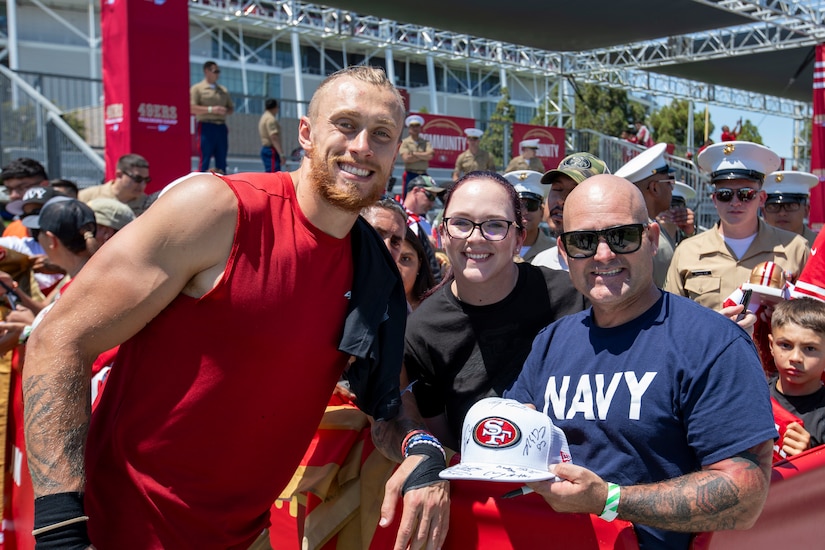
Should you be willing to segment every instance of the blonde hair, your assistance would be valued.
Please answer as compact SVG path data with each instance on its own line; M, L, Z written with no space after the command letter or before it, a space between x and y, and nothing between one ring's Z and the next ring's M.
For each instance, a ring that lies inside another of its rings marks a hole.
M350 66L340 70L330 75L319 85L310 101L308 109L308 117L312 120L317 116L318 104L318 98L322 95L322 91L335 81L344 77L348 77L386 89L395 95L401 113L405 113L405 107L403 99L397 89L388 78L383 68L379 67L357 65L359 66Z

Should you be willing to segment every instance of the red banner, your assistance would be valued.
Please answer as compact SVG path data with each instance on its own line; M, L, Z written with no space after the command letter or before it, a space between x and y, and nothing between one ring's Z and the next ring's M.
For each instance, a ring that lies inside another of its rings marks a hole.
M191 171L189 123L189 67L188 2L102 0L101 8L102 57L106 138L105 153L107 181L114 177L117 159L125 154L138 153L149 161L153 181L145 192L150 193Z
M422 137L431 142L435 154L430 163L430 168L442 168L453 169L458 156L467 149L466 138L463 129L476 127L475 120L468 118L426 114L422 113L414 113L424 118L424 122L421 132Z
M821 227L825 221L825 194L822 183L825 179L825 51L822 43L816 47L816 58L813 82L813 119L811 143L811 172L819 178L820 184L811 190L809 223L815 228Z
M520 142L529 139L539 139L539 148L536 156L541 160L546 170L553 169L557 167L565 155L565 130L562 128L538 126L530 125L526 124L514 123L512 133L512 147L511 156L514 157L521 154L520 147Z

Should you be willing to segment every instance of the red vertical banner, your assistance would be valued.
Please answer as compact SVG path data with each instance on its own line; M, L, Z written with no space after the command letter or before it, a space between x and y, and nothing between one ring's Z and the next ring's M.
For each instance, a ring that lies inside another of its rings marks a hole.
M531 139L539 139L539 147L537 155L547 170L553 169L557 167L565 155L565 130L562 128L538 126L530 125L526 124L514 123L512 133L512 143L511 158L521 154L519 145L521 141Z
M817 228L821 227L825 221L825 191L822 184L825 179L825 50L822 44L817 44L816 49L816 57L813 82L813 118L811 142L811 172L819 178L819 184L811 190L811 205L809 221L812 227Z
M101 0L102 55L106 141L105 148L106 180L113 178L117 159L124 154L137 153L148 159L153 181L147 189L147 194L191 171L189 119L189 58L188 3L179 1L135 0Z
M476 127L475 120L468 118L417 113L425 120L421 132L422 137L432 144L434 151L434 156L429 165L433 168L444 168L453 169L458 156L467 149L466 136L463 129Z

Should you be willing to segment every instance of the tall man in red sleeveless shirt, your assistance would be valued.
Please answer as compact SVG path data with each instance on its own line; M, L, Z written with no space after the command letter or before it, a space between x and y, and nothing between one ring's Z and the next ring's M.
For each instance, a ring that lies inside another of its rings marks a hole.
M362 409L374 418L373 437L379 450L403 463L387 484L381 524L390 524L398 497L403 493L404 507L396 548L405 548L411 535L416 547L440 548L446 534L449 504L446 485L432 481L444 462L405 436L422 425L404 413L398 388L406 309L403 290L386 247L357 212L381 196L398 151L403 121L403 101L381 70L358 66L334 74L320 85L299 125L299 141L307 154L294 173L242 174L228 178L196 173L179 183L96 254L30 340L24 384L29 464L35 491L35 531L41 548L81 548L90 541L99 548L248 548L268 525L268 509L291 477L315 431L329 397L350 356L356 358L346 373ZM89 370L93 357L121 342L121 347L98 407L89 415Z

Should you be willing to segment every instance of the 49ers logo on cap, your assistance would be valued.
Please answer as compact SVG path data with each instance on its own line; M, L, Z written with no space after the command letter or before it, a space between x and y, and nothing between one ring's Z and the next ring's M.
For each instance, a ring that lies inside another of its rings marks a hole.
M494 448L504 448L512 446L518 443L521 438L521 433L518 427L509 421L500 417L487 417L477 423L473 432L473 437L478 444L485 447Z

